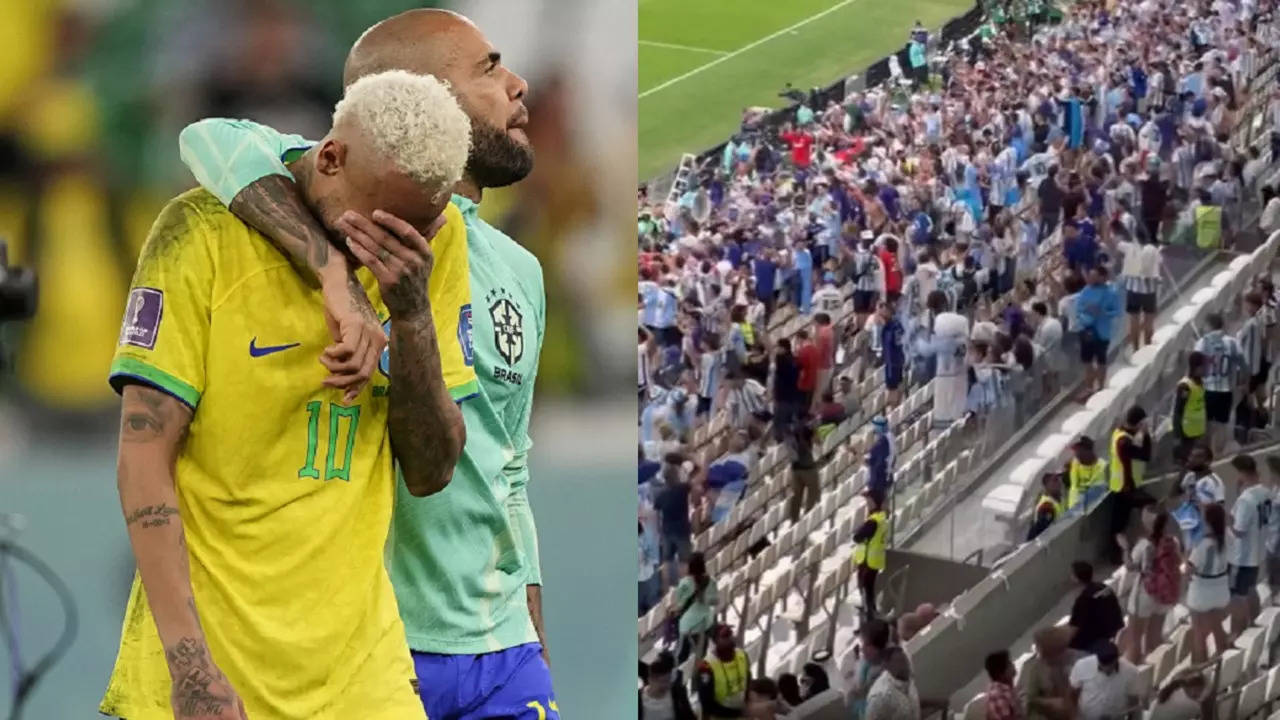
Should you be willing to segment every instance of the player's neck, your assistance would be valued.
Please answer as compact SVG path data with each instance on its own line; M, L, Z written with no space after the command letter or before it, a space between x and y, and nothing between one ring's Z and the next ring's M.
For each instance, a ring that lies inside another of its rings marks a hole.
M461 179L455 186L454 190L455 194L465 197L477 204L481 203L483 189L469 176L464 175Z

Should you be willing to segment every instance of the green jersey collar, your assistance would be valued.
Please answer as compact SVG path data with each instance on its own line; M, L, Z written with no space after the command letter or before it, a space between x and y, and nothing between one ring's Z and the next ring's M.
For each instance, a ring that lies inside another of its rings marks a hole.
M458 208L464 216L475 216L478 211L478 204L466 197L457 194L453 194L451 200Z

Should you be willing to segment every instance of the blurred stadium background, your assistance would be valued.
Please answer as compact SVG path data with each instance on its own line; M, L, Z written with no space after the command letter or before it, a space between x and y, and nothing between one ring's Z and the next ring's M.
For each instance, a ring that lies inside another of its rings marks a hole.
M823 87L902 48L916 19L931 30L973 6L972 0L795 0L782 3L742 3L735 0L701 0L695 4L679 0L641 0L639 8L639 179L643 181L673 171L683 153L700 153L727 140L738 128L743 108L758 106L776 108L793 103L778 96L787 83L806 93L811 87Z
M339 92L344 53L367 25L397 12L434 3L382 0L23 0L0 8L0 236L10 241L10 262L35 268L41 280L40 312L32 322L0 329L12 366L0 373L0 519L0 539L9 536L38 554L68 581L77 602L81 627L69 654L44 678L25 714L41 720L93 719L114 656L132 565L113 480L118 402L105 381L136 253L163 201L192 184L178 160L176 136L183 125L206 115L248 117L314 138L322 135ZM633 537L621 531L634 517L634 495L624 489L634 470L634 398L630 394L635 277L632 234L636 79L634 4L624 0L542 0L517 3L479 0L438 4L470 15L532 86L530 133L539 157L535 173L516 187L487 194L482 212L542 258L548 287L548 339L542 356L534 430L533 497L543 549L546 618L560 705L569 717L598 717L634 702ZM16 593L21 654L28 665L50 646L63 623L51 591L21 568L3 584ZM0 712L7 714L14 690L8 677L0 681ZM6 673L12 659L6 645L0 651ZM594 662L604 648L617 662ZM592 440L580 441L589 422Z

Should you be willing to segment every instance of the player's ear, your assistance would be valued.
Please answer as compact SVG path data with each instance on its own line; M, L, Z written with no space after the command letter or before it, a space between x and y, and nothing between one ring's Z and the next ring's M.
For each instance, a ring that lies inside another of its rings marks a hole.
M316 156L315 167L318 173L331 176L338 174L346 164L348 145L340 140L329 137L322 141Z

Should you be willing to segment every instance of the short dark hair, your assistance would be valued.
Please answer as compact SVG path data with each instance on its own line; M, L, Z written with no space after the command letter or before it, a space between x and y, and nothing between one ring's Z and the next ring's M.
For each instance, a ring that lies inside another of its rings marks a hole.
M984 663L985 669L990 679L994 681L1004 677L1010 664L1010 653L1006 650L999 650L986 656Z
M1147 415L1144 409L1141 406L1135 405L1128 409L1126 416L1126 423L1129 425L1135 425L1146 419Z
M1048 312L1047 307L1045 303L1041 301L1037 301L1032 303L1031 310L1036 313L1042 316L1047 316Z
M1103 639L1099 641L1094 647L1094 651L1099 665L1111 665L1116 663L1119 659L1119 654L1118 649L1112 641Z
M1206 317L1206 323L1212 330L1221 330L1224 326L1224 317L1219 313L1215 312L1210 314Z
M771 700L777 699L778 695L778 686L772 679L765 677L760 677L751 680L748 687L751 693L763 696Z
M675 668L675 659L671 652L664 650L657 657L648 667L650 674L664 674L669 673Z
M861 630L862 633L870 643L872 647L879 649L883 649L888 646L890 635L890 628L887 622L878 618L873 618L865 623Z
M1231 461L1232 467L1241 473L1245 473L1253 475L1257 475L1257 466L1256 462L1252 456L1246 453L1242 453L1235 456Z
M1072 572L1074 577L1082 583L1090 583L1093 579L1093 567L1088 561L1076 561L1072 563Z

